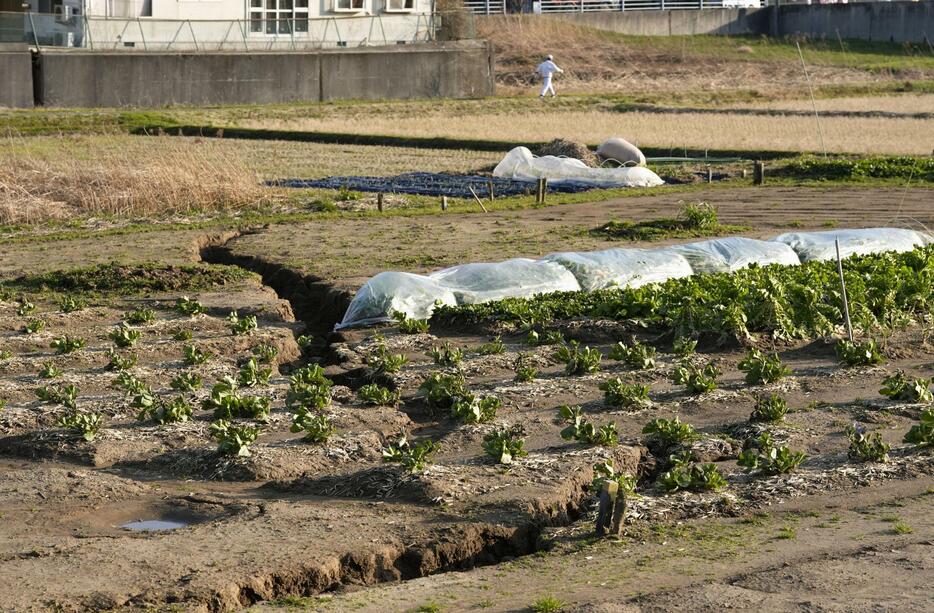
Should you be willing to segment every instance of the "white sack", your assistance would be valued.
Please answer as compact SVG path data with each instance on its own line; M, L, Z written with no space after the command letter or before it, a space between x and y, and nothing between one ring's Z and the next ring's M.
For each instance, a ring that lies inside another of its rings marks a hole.
M575 276L582 289L588 291L616 286L623 287L638 287L646 284L663 282L669 279L689 276L693 273L691 266L683 256L677 253L654 250L614 248L595 252L566 252L549 254L542 259L561 264Z
M596 153L603 160L611 159L620 162L621 164L632 163L642 166L646 165L646 159L643 153L634 145L623 139L618 137L614 137L606 140L599 146Z
M862 255L889 251L905 252L932 242L932 238L926 234L911 230L894 228L871 228L867 229L854 229L814 232L787 233L774 238L773 241L789 245L798 255L801 261L828 260L836 258L835 239L839 239L841 257L845 258L854 255Z
M457 266L438 271L429 275L430 279L451 291L459 304L470 304L490 301L510 297L529 297L537 294L561 291L579 291L581 288L574 276L568 270L556 263L520 258L495 263L475 263Z
M436 300L446 305L456 305L456 299L451 290L424 276L402 272L382 272L369 279L358 291L349 306L342 321L334 329L339 329L359 325L369 325L389 321L393 312L401 312L414 319L427 319L431 316Z
M800 261L795 252L785 244L768 241L763 241L742 237L730 237L694 243L677 245L659 249L658 252L672 252L680 254L687 259L695 273L733 272L745 268L754 263L763 266L771 264L799 265Z
M552 156L535 157L527 147L516 147L509 152L493 171L494 176L521 181L532 182L545 177L550 183L559 184L564 182L606 187L651 187L664 184L661 178L649 169L643 167L591 168L579 160Z

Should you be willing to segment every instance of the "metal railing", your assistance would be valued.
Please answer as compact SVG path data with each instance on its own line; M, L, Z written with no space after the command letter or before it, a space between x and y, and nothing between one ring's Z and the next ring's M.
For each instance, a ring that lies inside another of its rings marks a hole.
M506 0L463 0L464 7L476 14L485 15L502 14L507 13L507 5Z
M533 0L533 12L609 12L661 10L692 10L734 8L757 8L763 5L761 0Z
M431 14L414 13L298 19L188 20L165 20L142 17L107 18L73 16L63 20L60 15L30 13L0 13L0 42L21 42L38 47L81 47L94 50L246 51L287 50L388 45L429 41L434 39L435 21Z

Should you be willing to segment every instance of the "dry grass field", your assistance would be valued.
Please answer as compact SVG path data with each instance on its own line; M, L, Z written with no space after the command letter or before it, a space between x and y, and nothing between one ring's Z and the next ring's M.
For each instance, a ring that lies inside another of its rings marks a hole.
M548 111L549 101L530 100L528 111L515 113L393 118L362 116L351 118L244 121L247 127L391 135L490 139L519 144L562 138L596 144L612 136L621 136L641 146L688 148L812 151L821 151L821 146L816 123L811 116L754 116L737 114L667 113L580 111ZM827 150L833 152L876 154L925 154L930 152L934 127L934 122L922 119L829 117L820 119Z
M816 99L815 104L819 112L829 111L850 112L880 112L905 114L928 113L934 113L934 94L917 94L906 93L897 95L875 96L860 96ZM797 99L752 103L741 103L733 106L740 108L747 108L775 110L811 111L813 107L810 99ZM934 127L930 127L928 132L934 131Z

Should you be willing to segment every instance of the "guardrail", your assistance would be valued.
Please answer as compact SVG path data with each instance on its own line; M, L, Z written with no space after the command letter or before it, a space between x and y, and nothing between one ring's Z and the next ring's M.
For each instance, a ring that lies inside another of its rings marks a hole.
M479 15L528 12L537 13L562 12L610 12L660 10L694 10L732 8L758 8L766 5L767 0L511 0L464 0L465 7Z
M329 47L349 47L372 46L429 41L434 38L435 20L432 14L404 14L268 20L164 20L141 17L125 18L86 17L31 13L0 13L0 42L23 42L38 47L80 47L96 50L246 51L315 49Z

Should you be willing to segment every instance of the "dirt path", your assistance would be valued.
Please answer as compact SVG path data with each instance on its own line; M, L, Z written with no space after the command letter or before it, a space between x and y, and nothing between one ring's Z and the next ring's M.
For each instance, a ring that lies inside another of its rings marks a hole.
M651 526L642 535L617 541L591 541L584 525L558 533L556 547L545 553L463 573L452 573L305 601L307 608L329 611L409 611L434 603L444 611L528 611L531 603L550 596L566 603L565 611L635 612L642 611L802 610L858 611L883 610L928 611L934 603L928 587L934 556L934 523L930 516L933 480L928 478L865 490L858 496L835 494L784 506L781 511L739 519L695 520L672 526ZM913 530L905 535L895 531L896 522ZM253 610L268 610L277 607L266 605Z

